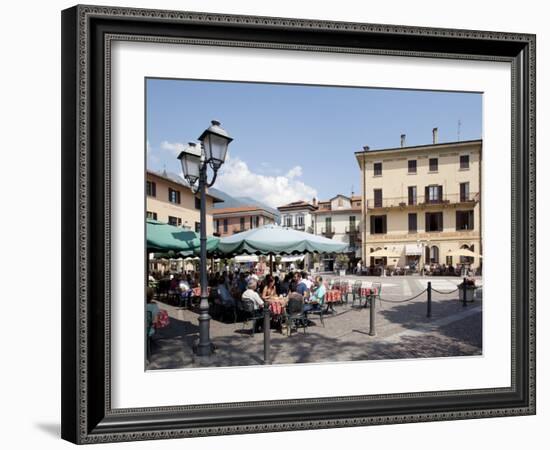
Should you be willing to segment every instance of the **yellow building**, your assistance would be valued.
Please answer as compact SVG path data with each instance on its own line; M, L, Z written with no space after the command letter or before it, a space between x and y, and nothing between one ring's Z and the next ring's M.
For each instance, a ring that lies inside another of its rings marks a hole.
M193 230L199 232L200 222L200 200L199 195L195 196L188 185L183 178L175 174L165 172L158 172L147 170L146 189L147 200L146 205L147 217L177 226L184 226ZM212 195L207 193L206 216L207 220L206 228L208 236L214 233L212 210L213 204L224 201Z
M480 267L480 258L469 259L447 256L450 251L466 248L482 255L481 186L482 160L482 140L476 140L447 143L437 143L437 129L434 129L434 139L432 144L406 147L402 136L402 147L371 150L367 147L355 154L362 173L362 253L365 265L372 266L380 262L367 256L374 251L384 249L400 255L398 260L382 261L390 265L395 264L401 267L409 265L443 264L456 266L461 263L470 263L472 268Z

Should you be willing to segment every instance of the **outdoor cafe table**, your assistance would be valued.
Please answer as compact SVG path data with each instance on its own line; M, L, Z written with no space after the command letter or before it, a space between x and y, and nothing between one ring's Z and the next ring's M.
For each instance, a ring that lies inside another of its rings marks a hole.
M325 312L331 311L335 312L334 307L334 303L340 302L342 299L342 291L339 289L330 289L326 291L325 296L324 302L326 303L326 308Z
M285 310L285 308L288 302L288 299L283 297L272 297L265 301L268 303L270 311L271 312L273 316L278 316L283 314Z

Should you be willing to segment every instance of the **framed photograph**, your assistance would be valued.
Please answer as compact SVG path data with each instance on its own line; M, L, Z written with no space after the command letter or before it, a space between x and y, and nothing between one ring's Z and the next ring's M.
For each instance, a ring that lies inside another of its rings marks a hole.
M525 34L75 5L62 12L62 326L62 438L79 444L535 414L535 35Z

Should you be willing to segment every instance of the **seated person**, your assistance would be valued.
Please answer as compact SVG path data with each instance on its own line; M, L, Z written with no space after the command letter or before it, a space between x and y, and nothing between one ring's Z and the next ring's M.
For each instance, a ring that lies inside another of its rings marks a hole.
M296 272L295 277L295 290L296 292L306 298L309 294L309 290L306 283L304 281L300 272Z
M320 309L324 303L326 293L326 289L321 276L317 276L315 279L315 284L313 289L313 293L311 295L304 308L305 312L307 312Z
M157 304L153 303L153 299L154 291L151 287L147 287L147 305L146 309L147 313L151 313L151 317L152 321L151 322L150 327L148 327L148 336L150 337L154 335L155 331L155 325L159 319L160 310Z
M257 287L257 283L255 279L250 279L247 285L247 289L242 295L242 300L249 300L253 302L255 310L262 309L264 305L264 302L260 296L256 291Z
M228 287L224 277L222 276L217 287L219 296L222 304L227 307L231 307L235 305L235 300L230 291Z
M267 275L264 287L263 287L261 296L263 300L268 300L272 298L276 298L277 296L275 284L275 280L271 275Z

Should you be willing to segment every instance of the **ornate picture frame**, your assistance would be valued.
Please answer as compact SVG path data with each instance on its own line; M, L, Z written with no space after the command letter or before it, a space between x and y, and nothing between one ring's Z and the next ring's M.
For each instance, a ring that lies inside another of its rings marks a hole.
M535 36L529 34L429 28L341 22L91 6L76 6L62 12L62 437L76 444L92 443L356 426L535 414ZM174 44L184 42L188 44L290 50L507 62L511 64L512 193L511 386L483 389L292 399L286 400L123 409L113 409L111 402L111 314L110 153L110 60L111 44L116 41L135 41Z

